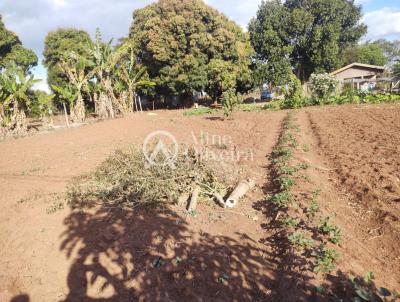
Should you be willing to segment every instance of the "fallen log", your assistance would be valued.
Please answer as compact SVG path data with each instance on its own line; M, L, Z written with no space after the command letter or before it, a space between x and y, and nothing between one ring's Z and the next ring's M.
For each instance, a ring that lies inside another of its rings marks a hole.
M195 187L192 193L189 203L187 211L194 211L196 209L197 205L198 197L200 193L200 187L198 186L196 187Z
M190 196L188 193L184 193L178 198L178 202L177 203L179 207L184 207L186 208L188 200Z
M234 208L237 204L240 198L241 198L251 189L255 186L255 182L252 180L243 180L245 181L241 181L230 195L225 202L225 207L228 208Z

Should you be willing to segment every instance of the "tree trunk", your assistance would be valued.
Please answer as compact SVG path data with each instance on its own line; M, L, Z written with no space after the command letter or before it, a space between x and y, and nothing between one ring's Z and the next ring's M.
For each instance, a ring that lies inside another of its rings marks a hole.
M19 109L19 105L17 101L14 101L13 108L14 109L13 114L11 118L11 123L10 128L13 134L18 135L22 135L26 133L27 131L27 125L25 112L20 107Z
M85 108L82 95L79 92L77 101L72 111L72 116L71 116L74 123L83 123L85 120Z
M67 128L70 128L69 120L68 117L67 110L64 102L63 105L65 117Z

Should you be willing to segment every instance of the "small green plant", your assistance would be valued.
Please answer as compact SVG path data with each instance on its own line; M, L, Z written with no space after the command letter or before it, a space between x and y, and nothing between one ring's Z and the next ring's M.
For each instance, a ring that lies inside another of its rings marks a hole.
M336 226L331 223L330 218L331 217L327 217L323 219L319 222L318 228L319 232L320 232L325 235L329 235L329 241L330 241L335 244L339 244L341 241L341 230Z
M314 241L306 236L304 233L300 232L296 232L287 237L289 241L295 248L305 249L312 248L314 245Z
M319 205L317 199L320 194L321 190L319 189L317 189L312 192L312 195L310 203L307 209L307 215L310 217L315 217L316 214L319 210Z
M300 220L292 217L286 217L288 218L284 218L280 220L279 219L280 224L286 227L290 227L294 228L298 226L300 224Z
M328 273L332 271L334 269L335 265L334 263L339 256L339 253L334 249L328 248L325 244L321 244L320 246L313 251L311 255L315 258L315 263L314 272L319 273Z
M372 272L368 272L364 278L359 277L349 276L349 280L353 287L354 292L353 295L353 301L368 301L372 302L379 301L390 302L394 302L400 299L400 295L398 292L389 290L389 289L383 287L377 288L373 282L374 278L374 274Z
M270 198L270 201L277 206L277 207L282 208L287 206L291 199L291 196L289 192L285 191L284 192L278 193L274 195Z
M286 191L286 190L290 190L295 184L295 183L294 179L284 176L283 176L278 179L278 182L279 180L281 190Z
M310 151L310 149L309 145L305 144L303 146L303 151L306 153Z
M318 200L312 199L310 202L309 206L307 208L307 215L311 217L315 217L316 214L319 210L319 205L317 201Z
M240 104L241 97L239 94L238 95L234 89L229 89L222 94L222 96L221 100L224 111L224 115L227 117L231 116L235 108Z

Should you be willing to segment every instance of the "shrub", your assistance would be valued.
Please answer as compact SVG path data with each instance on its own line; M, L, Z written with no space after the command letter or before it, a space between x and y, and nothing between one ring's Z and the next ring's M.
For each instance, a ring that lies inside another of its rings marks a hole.
M238 95L234 89L230 89L226 91L222 94L222 96L221 100L223 107L224 111L224 115L227 117L231 116L234 110L240 103L241 97L239 93Z
M275 111L279 110L283 108L283 101L279 100L274 100L270 102L269 102L262 107L265 110L271 110Z
M299 108L303 106L302 88L300 80L293 74L290 76L290 80L286 87L284 91L285 98L282 104L282 108L287 109Z
M328 102L329 98L336 90L338 83L334 76L324 73L320 74L312 74L310 78L309 85L311 92L312 92L312 96L317 104L326 103Z

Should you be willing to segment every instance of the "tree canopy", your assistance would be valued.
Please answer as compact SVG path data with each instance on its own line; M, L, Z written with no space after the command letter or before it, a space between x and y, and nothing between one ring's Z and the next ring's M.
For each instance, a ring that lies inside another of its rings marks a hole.
M44 60L44 64L47 68L48 72L48 82L50 87L56 86L60 87L64 87L67 85L68 79L66 72L59 66L65 56L72 52L87 58L89 57L88 51L91 40L89 35L86 31L75 29L59 29L48 33L45 39Z
M361 15L361 7L355 5L353 0L288 0L282 4L280 0L263 1L260 6L256 17L252 19L249 25L249 30L252 44L257 53L257 58L260 63L267 66L265 77L270 80L278 81L269 74L272 66L279 66L279 62L283 65L278 72L287 71L287 61L289 60L292 68L302 82L306 81L313 72L329 72L340 66L342 52L347 46L355 44L366 32L366 27L360 23Z
M400 40L389 41L384 39L380 39L376 41L373 42L378 45L382 48L382 49L388 61L388 64L391 65L395 64L398 61L400 61Z
M37 65L38 59L35 53L31 50L24 48L18 36L13 32L7 29L4 23L0 14L0 68L4 68L13 63L21 68L26 73L31 68Z
M170 95L180 95L197 91L205 90L217 98L221 96L223 87L216 87L215 80L222 76L226 78L226 73L230 73L229 77L234 77L226 81L225 85L234 86L240 90L244 90L249 87L251 77L249 68L252 49L247 34L243 32L241 28L222 14L198 0L161 0L156 3L134 11L129 37L134 44L139 61L147 68L150 78L156 82L158 93ZM215 66L223 67L220 71L223 75L215 75Z
M343 54L343 61L342 65L345 66L354 62L366 64L377 65L382 66L388 64L388 59L385 55L383 48L380 44L373 42L375 43L368 43L356 45L351 46L346 49Z

